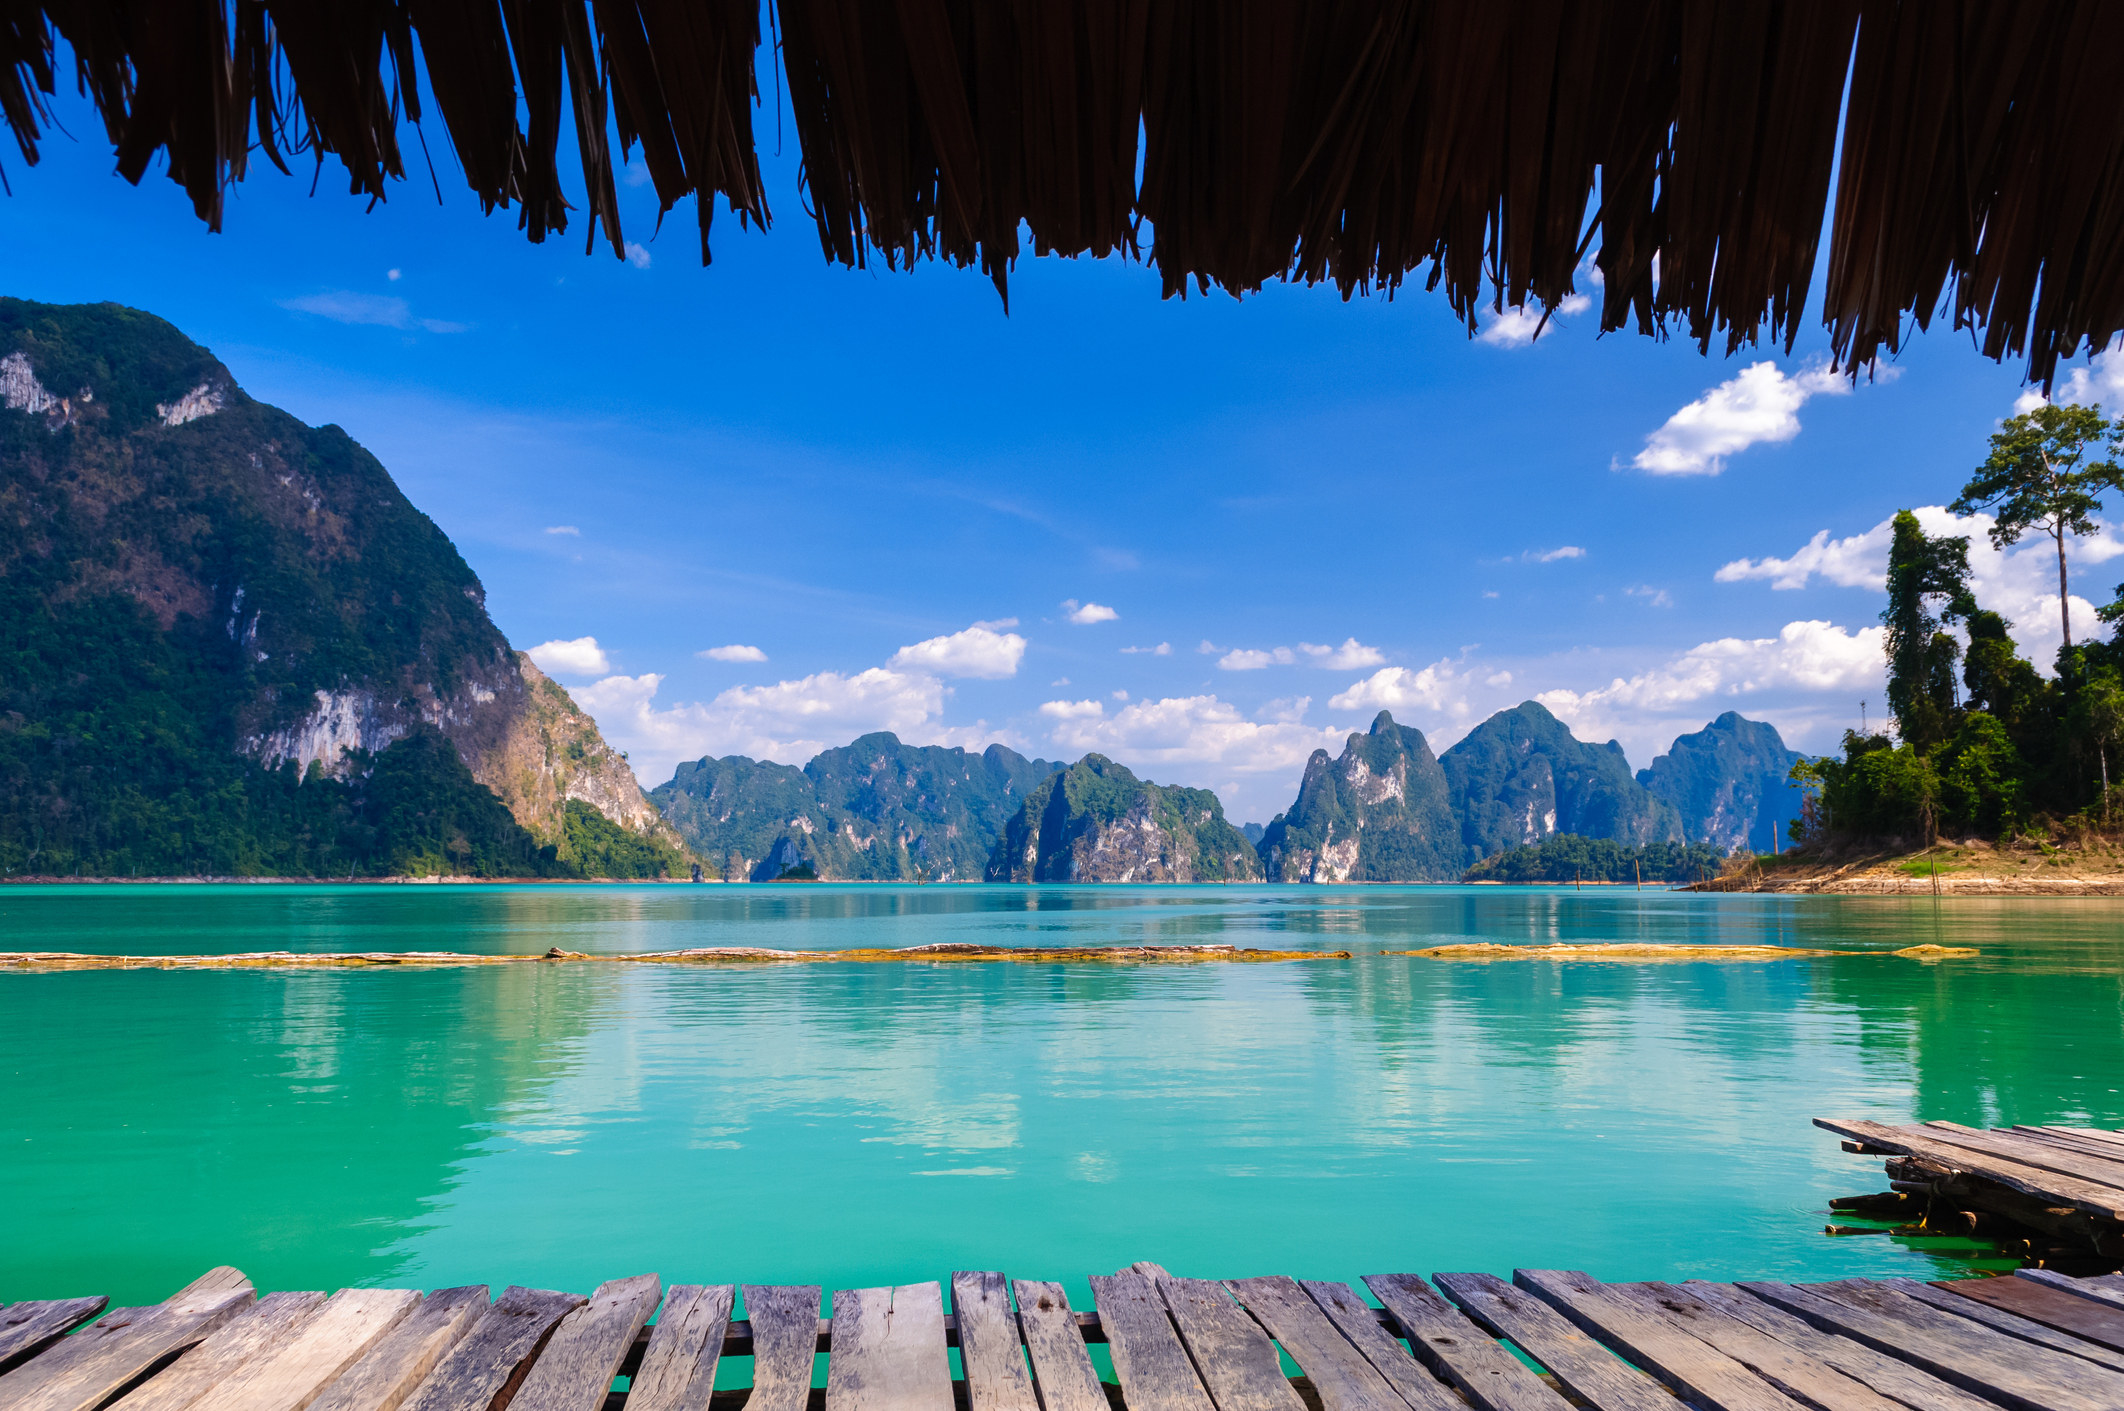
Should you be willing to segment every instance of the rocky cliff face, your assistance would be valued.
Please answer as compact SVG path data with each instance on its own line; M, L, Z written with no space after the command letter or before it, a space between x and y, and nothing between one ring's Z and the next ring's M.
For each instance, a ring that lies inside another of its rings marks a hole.
M1351 734L1339 760L1317 750L1310 758L1293 808L1269 825L1258 846L1267 880L1282 882L1423 881L1455 880L1464 872L1461 828L1453 811L1446 776L1420 731L1399 725L1383 710L1366 734Z
M1681 819L1670 805L1653 796L1632 774L1618 742L1598 746L1577 740L1543 705L1531 701L1492 716L1439 758L1460 824L1466 866L1513 847L1535 844L1555 834L1574 834L1635 844L1683 841Z
M887 731L820 753L802 768L729 756L680 765L672 780L651 792L656 805L696 852L730 880L770 880L788 867L809 863L824 880L967 880L979 878L999 835L1030 789L1063 766L992 745L979 754L956 748L909 746Z
M1676 809L1688 842L1713 844L1725 851L1741 846L1770 851L1774 839L1783 846L1786 825L1799 815L1801 792L1788 779L1789 770L1805 756L1786 747L1776 727L1727 711L1700 731L1678 737L1670 748L1636 776L1650 793Z
M92 709L138 719L181 717L184 730L144 733L134 759L141 776L192 789L217 768L195 756L225 751L272 777L335 776L425 729L438 732L539 843L567 848L562 819L568 798L584 800L621 828L675 842L620 761L568 698L514 652L487 615L480 583L444 534L405 499L382 466L336 426L312 427L246 396L213 356L157 318L115 305L55 306L0 299L0 559L8 642L40 652L62 618L91 624L84 651L151 652L171 667L125 680ZM68 775L60 749L22 759L31 782L10 802L14 824L41 837L101 784ZM54 715L70 675L65 661L30 672L11 710L64 735L82 714ZM268 823L256 801L211 825L232 837ZM157 760L157 748L189 757Z
M1035 787L1006 828L987 866L987 880L1006 882L1180 883L1261 880L1260 860L1243 835L1225 820L1221 804L1210 791L1155 785L1101 755L1092 754Z

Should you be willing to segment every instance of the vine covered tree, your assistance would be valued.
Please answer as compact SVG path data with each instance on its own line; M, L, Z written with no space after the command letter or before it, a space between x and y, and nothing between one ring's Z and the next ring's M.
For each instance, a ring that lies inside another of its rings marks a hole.
M1881 616L1887 629L1888 705L1904 742L1924 748L1939 743L1950 732L1957 707L1955 666L1960 654L1959 642L1944 630L1946 624L1967 618L1977 610L1969 586L1968 539L1960 537L1926 535L1915 515L1906 509L1895 515L1887 575L1888 603Z
M2017 542L2032 529L2053 537L2057 552L2060 607L2064 647L2072 646L2065 544L2068 536L2093 532L2100 487L2119 483L2120 469L2112 460L2090 460L2120 429L2102 416L2099 406L2047 403L2007 420L1991 438L1989 456L1968 481L1950 510L1961 516L1988 510L1996 517L1988 537L2000 550Z

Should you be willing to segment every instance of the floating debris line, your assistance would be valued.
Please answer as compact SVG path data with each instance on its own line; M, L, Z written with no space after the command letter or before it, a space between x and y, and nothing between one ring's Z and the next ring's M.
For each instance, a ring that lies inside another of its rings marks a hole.
M750 947L718 947L626 954L591 954L554 948L540 954L474 954L436 951L308 953L277 951L198 955L139 956L54 952L0 953L0 971L147 969L415 968L566 963L697 966L897 962L1054 964L1227 963L1346 960L1358 958L1352 951L1278 950L1222 945L1067 947L1005 947L939 942L911 947L805 951ZM1372 953L1379 956L1465 961L1542 960L1757 962L1839 956L1887 956L1925 960L1968 957L1979 953L1971 948L1924 945L1889 952L1849 951L1761 946L1701 946L1645 944L1523 945L1477 943Z

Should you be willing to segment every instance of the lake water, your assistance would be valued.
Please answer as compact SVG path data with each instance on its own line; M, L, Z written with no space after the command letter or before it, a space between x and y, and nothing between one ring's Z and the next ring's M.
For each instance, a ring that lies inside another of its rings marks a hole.
M1814 1115L2124 1125L2124 909L2111 902L1951 902L1490 888L272 887L0 887L0 948L132 953L384 949L617 952L732 944L829 949L946 941L1057 945L1217 943L1355 952L1355 959L1260 965L827 964L751 969L564 965L364 972L89 972L0 975L0 1300L95 1291L125 1303L157 1299L213 1263L237 1263L263 1288L521 1283L586 1291L603 1279L652 1269L672 1281L890 1283L985 1267L1067 1284L1142 1258L1197 1276L1574 1267L1607 1279L1919 1273L1965 1267L1923 1243L1821 1235L1827 1198L1883 1188L1879 1161L1844 1155ZM1759 963L1459 963L1376 953L1473 939L1820 945L1868 954ZM1979 946L1979 958L1924 964L1883 952L1925 940Z

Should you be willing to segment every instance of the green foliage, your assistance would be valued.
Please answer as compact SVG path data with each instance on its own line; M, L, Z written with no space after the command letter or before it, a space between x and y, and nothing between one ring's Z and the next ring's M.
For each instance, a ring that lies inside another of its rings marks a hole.
M2006 728L1998 719L1979 710L1964 715L1952 739L1934 756L1944 830L1954 836L1994 837L2014 831L2022 821L2025 766Z
M1927 536L1912 513L1906 510L1895 515L1887 575L1888 603L1881 616L1887 630L1888 704L1902 738L1921 747L1936 744L1948 734L1957 705L1954 670L1960 644L1942 629L1945 623L1968 617L1976 608L1969 589L1968 539Z
M1775 726L1727 711L1700 731L1678 736L1668 750L1635 776L1652 795L1673 807L1681 817L1684 837L1725 847L1769 847L1800 810L1800 792L1789 781L1790 770L1803 757L1786 747Z
M1269 880L1287 882L1323 880L1410 881L1450 880L1463 869L1463 843L1444 773L1421 731L1397 724L1387 711L1380 711L1366 734L1351 734L1339 760L1316 750L1309 760L1294 804L1287 814L1279 815L1254 843ZM1339 859L1329 855L1330 840L1357 840L1354 857Z
M1996 518L1989 537L1999 549L2018 542L2031 529L2052 537L2057 549L2061 616L2066 647L2071 645L2065 538L2092 532L2099 505L2098 490L2119 484L2120 470L2113 460L2090 461L2100 445L2119 435L2121 429L2102 416L2099 407L2048 402L2006 421L1991 438L1989 455L1968 480L1951 510L1961 516L1988 509Z
M556 847L560 857L582 876L601 878L647 878L686 874L690 866L677 850L659 839L630 832L606 818L600 811L580 800L567 800L563 818L563 841Z
M1633 844L1684 839L1680 818L1671 806L1652 795L1632 773L1619 743L1595 745L1580 741L1542 705L1531 700L1492 716L1439 757L1455 814L1460 818L1466 865L1528 841L1530 826L1539 822L1537 831L1615 838Z
M1468 868L1463 880L1470 882L1531 883L1612 882L1693 882L1716 876L1728 854L1713 844L1658 842L1635 848L1615 840L1560 833L1533 845L1511 848Z
M1001 833L986 867L987 880L1023 882L1180 881L1260 881L1261 861L1245 837L1224 818L1221 804L1212 791L1151 784L1103 755L1091 754L1033 787Z

